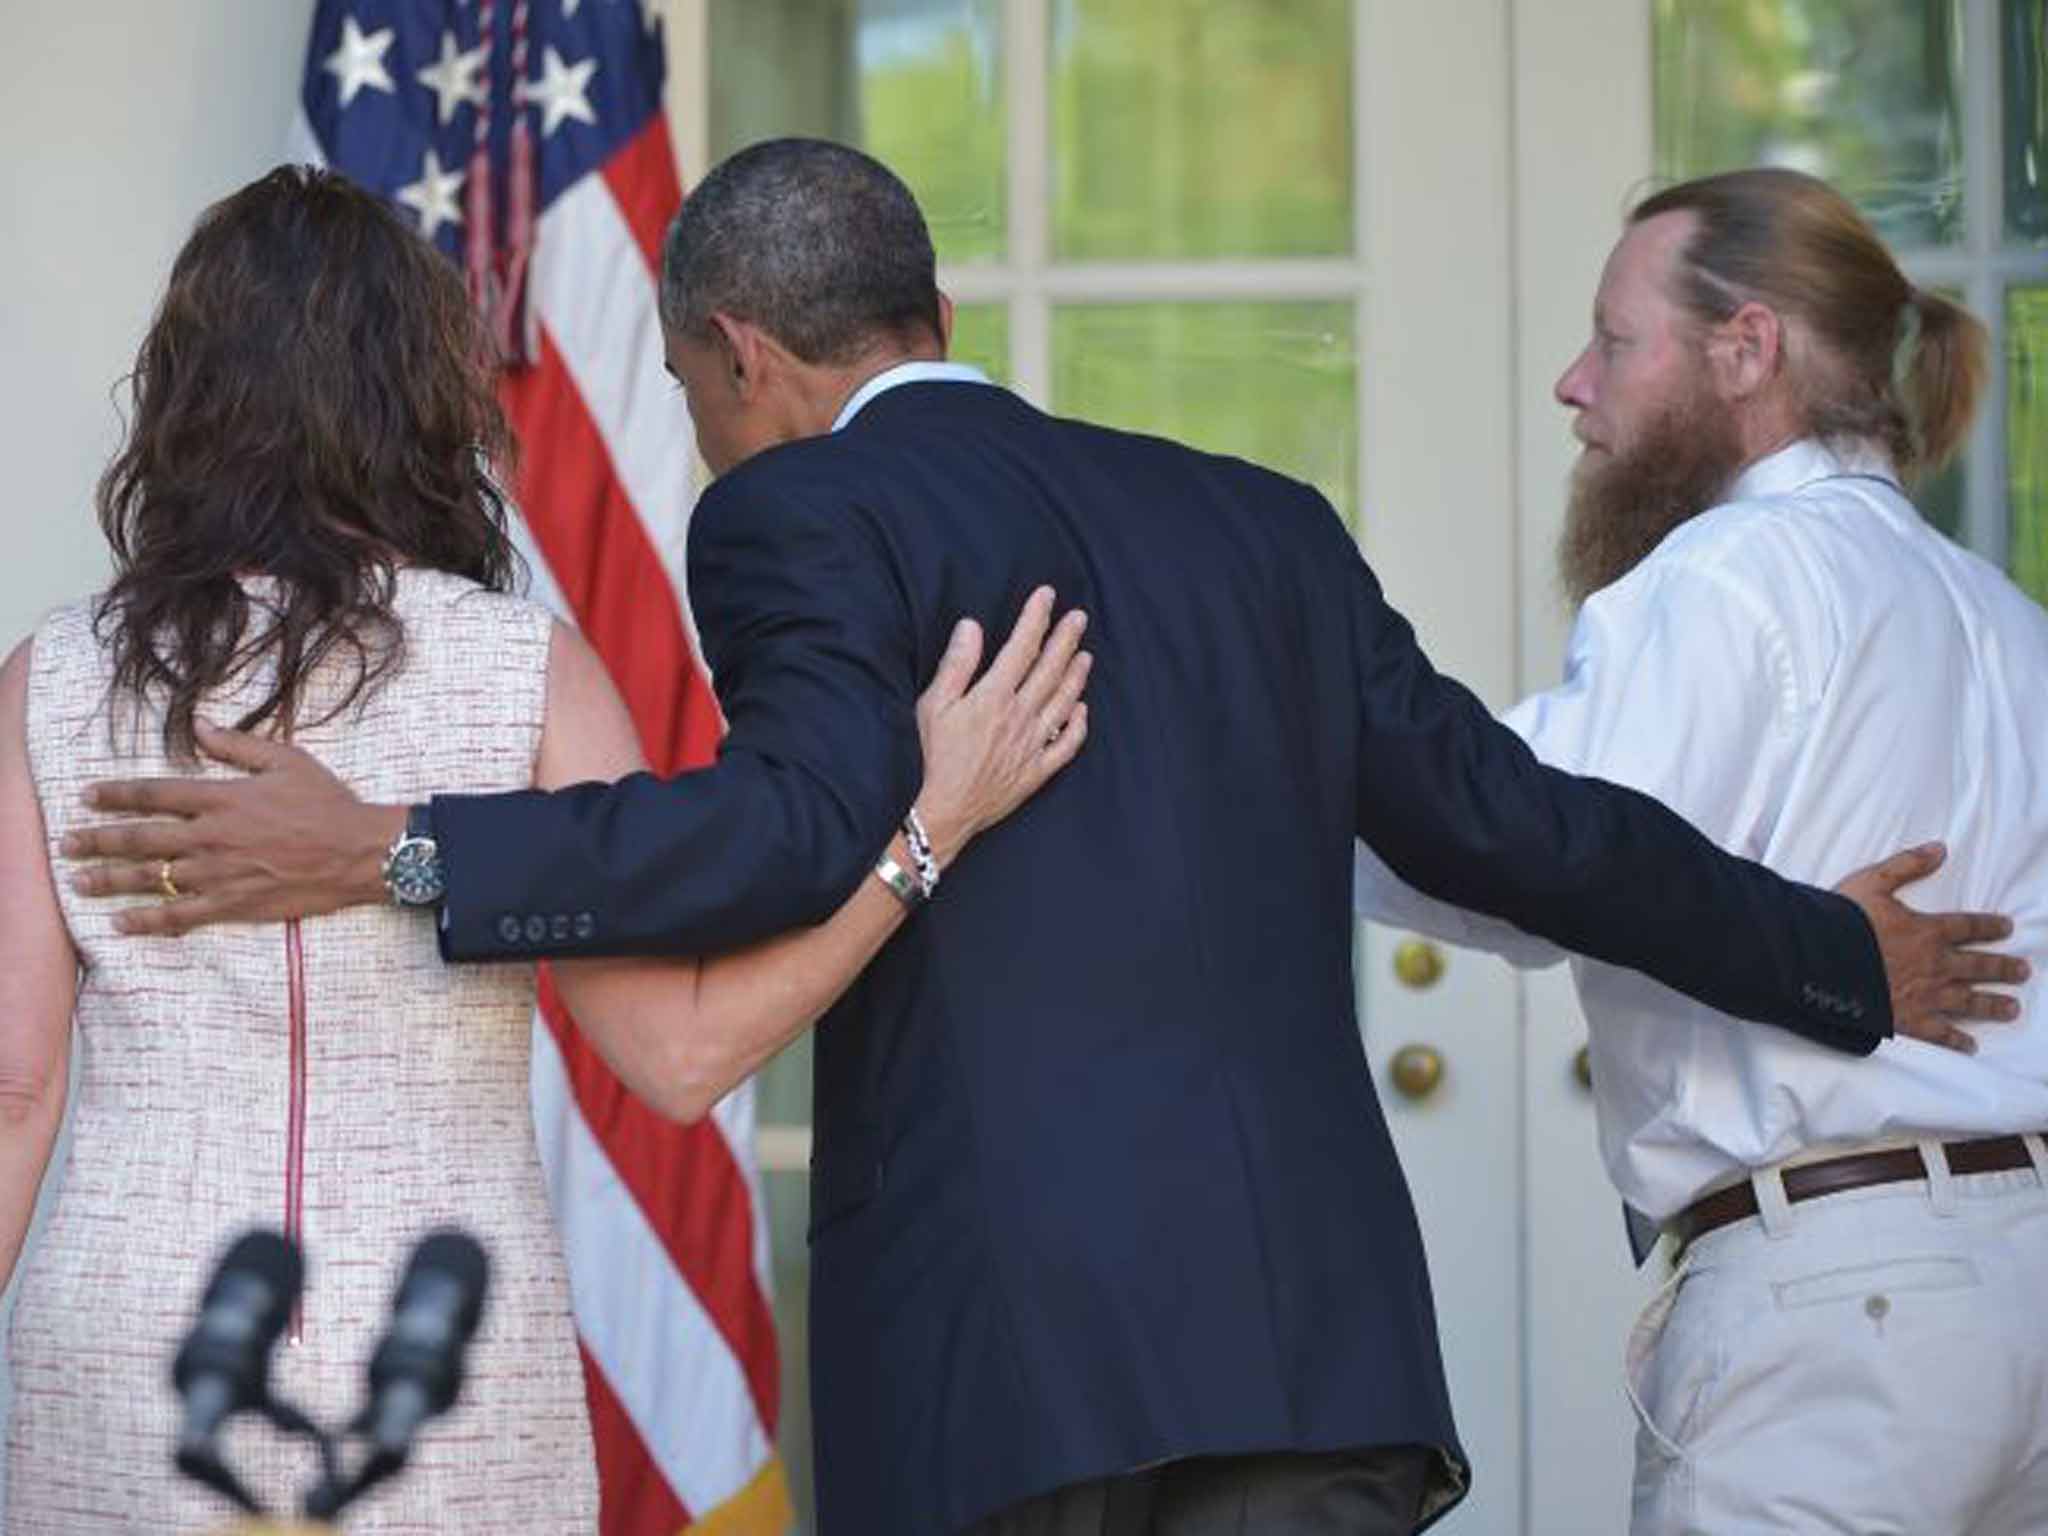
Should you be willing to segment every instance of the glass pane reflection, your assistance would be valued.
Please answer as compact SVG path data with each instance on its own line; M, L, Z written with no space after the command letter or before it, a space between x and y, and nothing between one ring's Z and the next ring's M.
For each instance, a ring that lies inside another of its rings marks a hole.
M2038 600L2048 603L2048 286L2011 289L2007 299L2008 355L2008 443L2012 529L2009 562L2015 580Z
M859 0L856 45L860 143L904 178L924 209L941 261L1000 260L1006 243L1005 136L1001 62L1001 0Z
M1351 75L1352 0L1055 0L1051 22L1053 249L1066 260L1186 259L1341 254L1352 248Z
M1006 246L1005 127L1001 59L1001 0L711 0L710 144L715 160L765 138L803 134L859 144L891 166L918 195L943 261L995 260Z
M1308 303L1190 303L1143 305L1075 305L1055 309L1053 321L1053 408L1118 427L1170 436L1207 450L1240 455L1314 484L1356 529L1358 348L1352 306L1341 302Z
M1004 304L956 305L949 357L953 360L978 367L996 383L1010 383L1009 327L1009 308Z
M2003 83L2005 176L2004 183L2007 230L2010 239L2048 243L2048 18L2041 0L2003 0L2000 44Z
M776 1440L798 1515L798 1530L815 1531L808 1382L808 1265L809 1175L801 1172L771 1172L763 1175L773 1258L773 1304L781 1366L780 1420Z
M1853 198L1886 239L1898 247L1959 242L1964 232L1960 103L1962 91L1962 0L1655 0L1654 65L1656 162L1659 175L1679 179L1757 164L1783 165L1827 178Z
M1964 461L1959 455L1936 474L1920 482L1911 492L1912 499L1926 521L1952 540L1962 541L1966 491Z

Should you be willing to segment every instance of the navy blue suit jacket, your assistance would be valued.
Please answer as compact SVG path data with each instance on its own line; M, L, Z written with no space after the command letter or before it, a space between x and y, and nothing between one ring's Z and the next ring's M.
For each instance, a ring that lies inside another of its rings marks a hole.
M867 874L919 787L914 705L958 616L976 615L998 642L1038 582L1091 613L1090 740L1071 768L961 857L940 889L817 1027L811 1338L819 1509L829 1536L953 1531L1009 1503L1075 1481L1191 1454L1421 1442L1459 1457L1418 1230L1353 1017L1352 840L1362 836L1415 887L1674 985L1721 1009L1866 1051L1890 1028L1886 986L1872 934L1852 905L1722 854L1653 800L1543 768L1469 693L1432 670L1326 502L1311 489L1245 463L1047 416L993 386L925 382L882 393L842 432L765 452L713 485L694 517L690 590L730 729L715 767L674 780L434 803L450 880L444 943L451 957L711 952L829 916Z

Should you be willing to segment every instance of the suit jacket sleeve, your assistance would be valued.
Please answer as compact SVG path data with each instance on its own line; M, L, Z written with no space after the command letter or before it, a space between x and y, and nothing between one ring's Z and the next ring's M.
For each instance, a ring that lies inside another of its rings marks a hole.
M1388 605L1363 561L1357 563L1350 608L1361 682L1357 833L1397 876L1428 896L1506 920L1524 931L1595 959L1639 971L1726 1014L1781 1026L1837 1049L1865 1055L1891 1032L1889 989L1874 935L1859 909L1842 897L1786 880L1758 864L1727 854L1660 802L1620 786L1547 768L1465 688L1433 671L1406 621Z
M907 603L880 536L859 510L814 496L792 475L771 473L774 455L713 485L693 517L689 565L693 607L728 726L714 766L665 779L650 774L558 791L435 797L432 817L449 882L440 933L443 955L455 960L718 952L826 918L844 902L884 848L919 787L914 640Z

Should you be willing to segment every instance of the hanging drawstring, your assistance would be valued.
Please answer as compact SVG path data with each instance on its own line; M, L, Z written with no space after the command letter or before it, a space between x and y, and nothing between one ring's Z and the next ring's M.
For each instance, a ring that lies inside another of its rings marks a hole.
M488 70L490 85L476 113L475 138L467 175L465 273L469 291L494 345L500 366L527 366L535 359L536 345L528 317L528 279L536 225L537 164L524 91L527 79L530 0L513 0L510 9L510 128L505 190L505 226L501 237L498 225L496 171L492 149L493 107L500 95L497 70ZM479 0L479 30L489 58L495 60L501 11L499 0Z

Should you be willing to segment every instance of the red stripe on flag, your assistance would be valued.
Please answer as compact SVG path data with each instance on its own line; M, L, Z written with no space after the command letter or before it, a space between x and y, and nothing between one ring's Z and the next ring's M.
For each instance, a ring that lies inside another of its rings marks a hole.
M542 970L540 1006L560 1049L579 1105L593 1133L605 1147L616 1173L643 1211L684 1280L744 1370L765 1432L773 1439L779 1411L779 1369L774 1320L751 1263L755 1215L748 1186L719 1127L709 1118L689 1127L661 1117L625 1089L570 1023L548 971Z
M629 1414L613 1394L600 1368L580 1342L601 1496L600 1529L602 1536L648 1536L683 1531L692 1519L655 1464Z
M543 326L536 365L504 374L500 394L522 446L517 501L586 638L604 661L636 722L648 762L659 773L710 762L721 730L717 708L688 644L677 595L639 516L614 474L608 450L549 334Z
M720 729L716 706L684 638L679 603L638 515L613 475L606 447L545 327L535 367L506 377L502 392L522 444L545 443L544 451L523 455L519 500L542 552L588 638L617 683L638 725L649 762L662 773L710 760ZM743 1367L765 1430L773 1436L779 1401L779 1368L773 1317L752 1266L754 1212L747 1183L716 1125L678 1126L634 1099L566 1020L549 979L543 978L542 1001L584 1117L681 1275Z
M665 120L657 113L645 127L605 163L602 173L616 203L658 284L661 265L661 250L669 222L673 219L681 199L680 184Z

